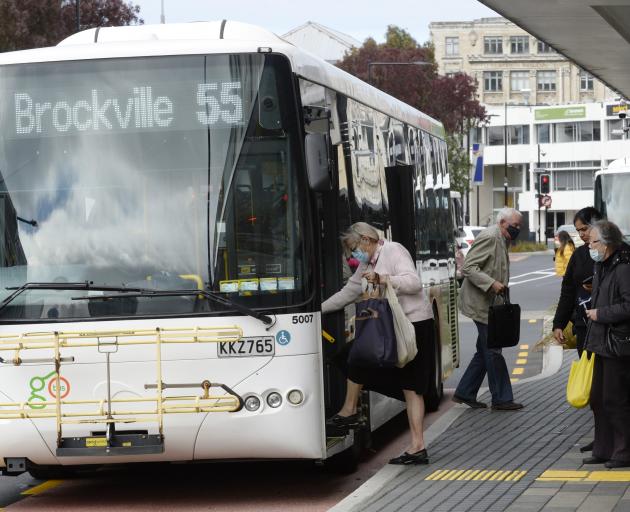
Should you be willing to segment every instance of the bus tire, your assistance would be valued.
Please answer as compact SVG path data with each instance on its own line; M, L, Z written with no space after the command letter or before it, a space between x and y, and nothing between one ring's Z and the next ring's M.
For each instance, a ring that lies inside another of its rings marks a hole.
M437 314L436 308L434 308L434 358L434 367L429 392L425 398L425 407L427 412L433 412L437 411L443 397L443 382L442 375L441 352L441 346L439 326L439 318Z

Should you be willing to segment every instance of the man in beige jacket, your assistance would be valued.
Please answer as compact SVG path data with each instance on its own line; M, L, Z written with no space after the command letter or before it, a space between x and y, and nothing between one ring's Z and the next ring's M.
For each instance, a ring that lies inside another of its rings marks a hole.
M520 231L522 214L513 208L504 208L497 214L497 224L486 229L478 235L466 257L462 271L464 278L460 293L460 310L462 314L472 319L477 327L478 335L475 353L458 385L453 397L453 401L465 404L473 408L487 408L485 403L477 401L477 394L487 372L489 386L492 397L492 408L496 410L520 410L524 405L513 402L513 394L508 369L500 349L488 349L487 342L489 309L497 295L505 290L509 281L509 266L508 247L509 241L517 238Z

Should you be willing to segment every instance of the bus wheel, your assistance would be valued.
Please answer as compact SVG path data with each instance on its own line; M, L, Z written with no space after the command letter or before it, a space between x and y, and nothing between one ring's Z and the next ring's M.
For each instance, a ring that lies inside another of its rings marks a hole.
M434 368L432 381L430 385L430 389L428 394L425 398L425 405L427 412L433 412L438 410L441 401L443 397L443 382L442 375L441 352L440 332L438 326L439 321L437 314L434 313L435 322L434 320L434 345L433 364Z

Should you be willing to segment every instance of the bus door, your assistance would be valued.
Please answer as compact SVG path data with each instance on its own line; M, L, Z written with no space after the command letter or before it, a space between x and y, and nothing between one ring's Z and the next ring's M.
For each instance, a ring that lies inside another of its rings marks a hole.
M414 165L396 165L396 166L385 167L387 192L389 200L389 211L392 240L401 244L408 250L414 261L416 253L414 199L413 193L414 189Z

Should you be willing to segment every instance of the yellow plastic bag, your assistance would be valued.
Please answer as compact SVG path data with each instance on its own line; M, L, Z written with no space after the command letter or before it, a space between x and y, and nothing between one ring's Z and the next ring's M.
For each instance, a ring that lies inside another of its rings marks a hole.
M565 343L563 344L563 348L568 349L575 349L577 345L577 339L573 331L573 322L568 322L568 323L564 330L563 329L563 334L565 339Z
M566 390L567 400L569 404L576 408L584 408L589 402L592 380L594 363L596 354L592 354L589 360L587 351L583 351L580 360L572 362Z

